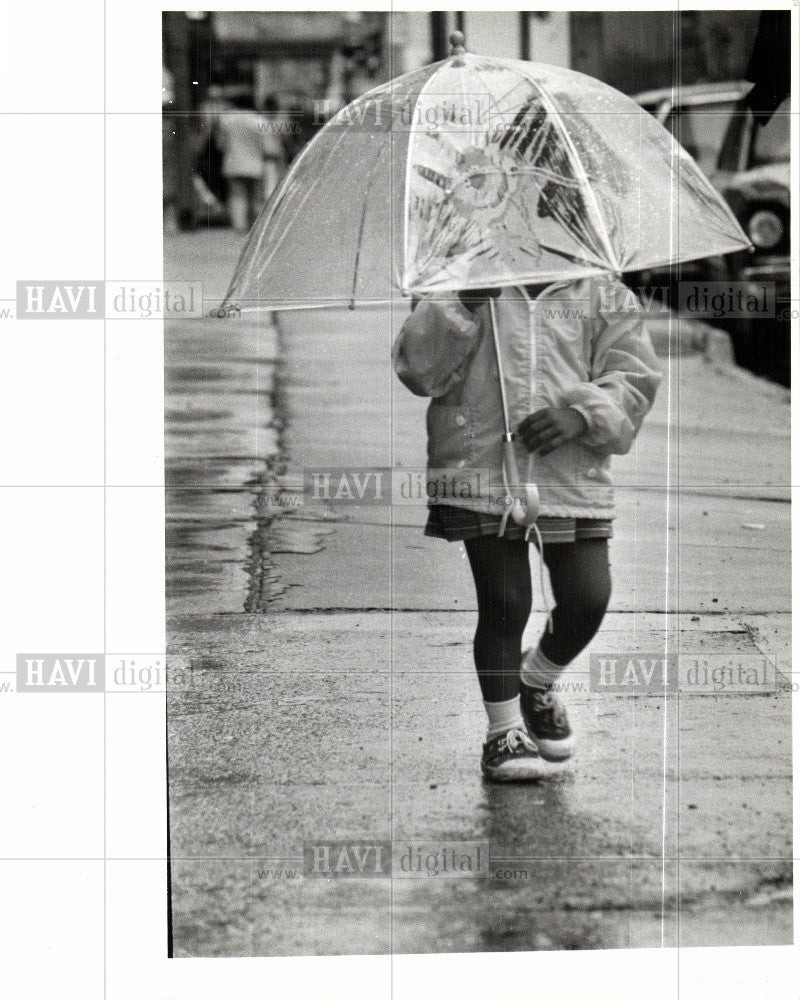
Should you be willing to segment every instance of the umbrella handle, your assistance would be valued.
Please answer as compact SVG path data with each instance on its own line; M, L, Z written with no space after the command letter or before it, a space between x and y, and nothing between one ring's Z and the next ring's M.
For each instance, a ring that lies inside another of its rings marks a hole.
M539 515L540 502L538 486L534 483L520 481L513 440L504 436L503 445L503 476L510 516L516 523L528 526L534 523Z
M490 323L498 371L500 387L501 403L506 441L510 442L512 438L509 423L506 391L502 360L499 344L499 337L497 328L496 307L495 298L490 296L488 301L490 318Z
M502 452L503 478L510 515L517 524L532 525L538 517L540 504L538 487L533 483L521 484L516 458L513 439L509 424L506 390L497 327L495 298L489 297L489 308L492 334L497 363L504 425L503 445Z

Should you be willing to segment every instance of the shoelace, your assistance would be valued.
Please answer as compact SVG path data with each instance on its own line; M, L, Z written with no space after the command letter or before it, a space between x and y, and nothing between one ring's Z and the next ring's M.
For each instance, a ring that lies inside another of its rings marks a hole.
M519 729L510 729L505 735L504 739L505 745L511 753L515 752L520 746L524 749L536 753L537 751L536 746L526 733Z

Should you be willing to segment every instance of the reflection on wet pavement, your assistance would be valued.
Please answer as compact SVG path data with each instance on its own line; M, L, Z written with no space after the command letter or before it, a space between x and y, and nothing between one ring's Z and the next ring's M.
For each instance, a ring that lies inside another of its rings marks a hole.
M173 620L173 684L169 697L174 899L181 955L383 954L643 947L784 943L791 940L791 792L783 742L789 733L789 703L778 694L752 699L710 697L614 696L590 692L570 695L570 713L581 742L577 759L537 785L495 786L482 781L477 767L484 725L471 666L467 616L450 613L369 613L313 615L285 612L279 615L182 616ZM303 870L303 845L318 841L358 842L370 839L417 843L476 842L488 845L489 871L483 876L311 879ZM663 615L641 615L634 636L624 632L624 616L612 614L607 627L643 650L664 639ZM749 635L727 638L730 651L749 649ZM756 739L762 748L755 758L746 748ZM685 632L701 626L682 620Z
M268 323L249 323L234 318L168 322L165 326L166 350L166 557L168 610L174 611L212 612L258 610L270 572L265 556L266 534L271 518L259 506L260 496L273 474L279 451L279 421L274 410L275 371L278 353L276 328Z

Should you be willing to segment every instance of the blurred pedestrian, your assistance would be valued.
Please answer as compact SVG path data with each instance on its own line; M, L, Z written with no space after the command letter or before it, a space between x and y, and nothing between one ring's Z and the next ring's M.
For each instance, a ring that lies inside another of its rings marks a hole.
M265 149L271 145L268 123L264 117L255 110L249 97L245 95L238 95L232 99L232 109L219 115L218 134L223 154L222 171L228 183L228 204L231 224L236 231L247 232L264 204Z
M289 127L288 118L282 113L277 99L272 96L267 96L262 103L262 113L266 127L264 135L264 199L267 200L283 179L286 167L286 154L285 137Z
M213 195L220 200L227 202L228 187L227 180L222 174L223 154L220 144L219 122L221 115L231 109L231 104L225 97L221 86L213 84L208 87L206 95L198 107L199 133L198 145L199 150L196 162L197 171L205 184Z

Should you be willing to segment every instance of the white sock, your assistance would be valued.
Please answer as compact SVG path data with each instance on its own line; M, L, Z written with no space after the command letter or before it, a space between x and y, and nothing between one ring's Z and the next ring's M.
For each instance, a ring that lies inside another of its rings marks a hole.
M528 653L523 659L520 674L521 681L529 687L548 688L557 680L565 668L554 663L545 656L538 646Z
M494 702L484 701L484 705L488 719L487 737L491 738L499 735L513 728L525 729L521 714L519 695L506 701Z

